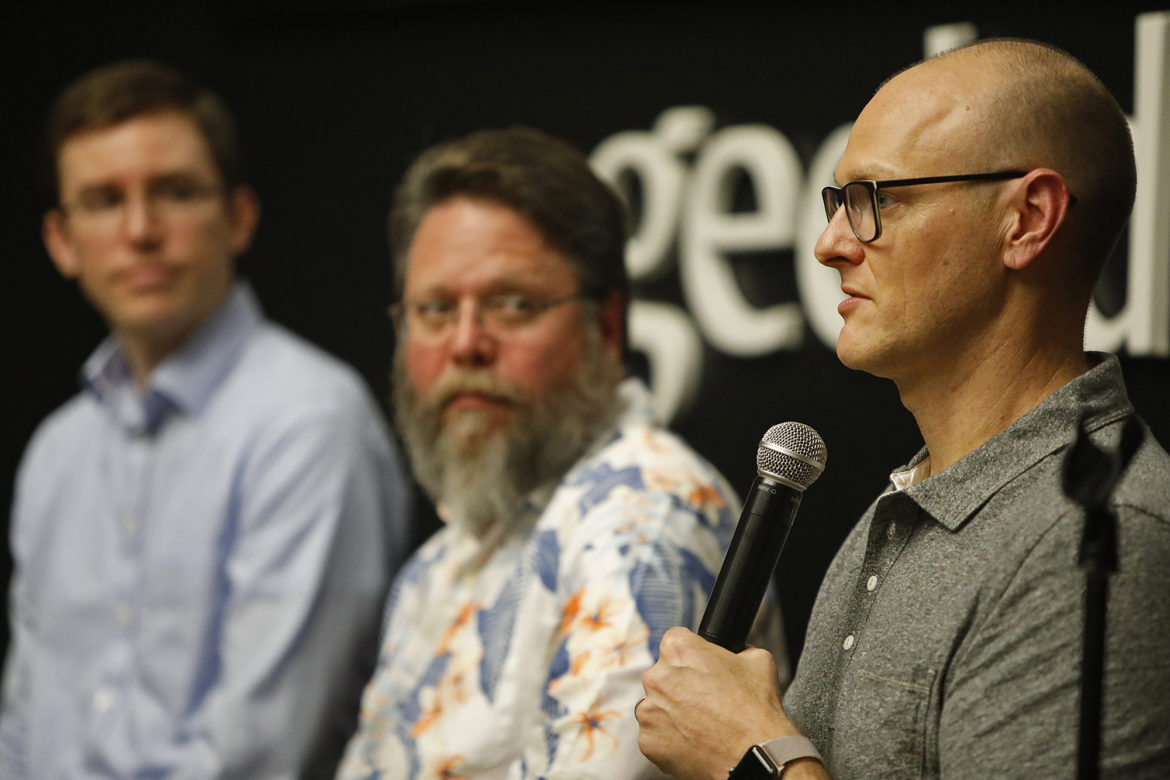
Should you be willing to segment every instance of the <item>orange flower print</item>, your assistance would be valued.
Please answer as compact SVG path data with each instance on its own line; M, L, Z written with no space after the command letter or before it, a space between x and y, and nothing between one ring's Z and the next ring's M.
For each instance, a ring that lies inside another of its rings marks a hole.
M591 650L587 649L571 657L567 672L549 683L549 693L554 692L558 690L562 684L573 680L582 676L584 669L592 654Z
M451 696L457 704L463 704L467 699L466 687L469 681L469 675L464 671L455 671L443 679L442 684L444 688L449 690Z
M723 498L720 494L712 485L707 484L703 484L694 488L688 496L688 501L697 508L702 508L709 507L718 509L723 507L725 503Z
M620 641L610 648L607 658L613 665L620 667L626 665L626 653L635 649L643 645L646 641L649 635L649 627L642 623L640 634L625 641Z
M638 519L632 519L619 525L615 529L615 535L619 538L623 538L632 537L634 542L641 544L646 542L649 538L644 531L639 530L639 524Z
M616 736L606 731L602 724L607 720L621 717L617 711L608 711L602 712L596 710L580 713L573 718L571 723L580 729L587 745L585 753L581 758L582 763L591 757L595 747L594 735L602 735L611 739L616 747L618 741Z
M427 777L436 780L465 780L470 776L462 773L462 767L464 760L461 755L455 755L443 761L430 769Z
M443 705L440 697L435 695L433 704L423 710L421 716L414 724L409 732L411 737L416 738L420 736L428 730L441 716L443 712Z
M612 601L603 602L596 610L582 616L579 622L586 630L595 632L611 626L616 613L620 610L620 606Z
M468 602L463 605L455 619L447 629L440 643L437 648L437 653L441 655L450 652L450 643L461 630L470 624L472 620L480 609L480 605L474 602Z
M573 594L565 604L559 633L561 637L566 636L569 632L581 609L581 601L583 597L584 589L582 588Z

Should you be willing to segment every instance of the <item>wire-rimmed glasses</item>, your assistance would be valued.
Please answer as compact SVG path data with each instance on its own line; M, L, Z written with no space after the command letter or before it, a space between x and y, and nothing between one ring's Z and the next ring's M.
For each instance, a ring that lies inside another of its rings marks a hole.
M491 331L498 334L518 329L531 323L550 309L577 300L585 300L588 296L578 293L550 299L540 299L524 294L510 293L489 296L472 301L473 317ZM459 318L462 306L458 300L437 297L432 299L404 300L391 305L389 312L397 328L425 338L441 337L449 333Z

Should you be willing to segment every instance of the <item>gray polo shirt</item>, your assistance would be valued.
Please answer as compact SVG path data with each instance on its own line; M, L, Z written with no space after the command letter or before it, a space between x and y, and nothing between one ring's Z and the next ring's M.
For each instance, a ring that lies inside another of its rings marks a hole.
M892 487L874 502L843 544L827 572L815 604L797 672L783 704L791 719L818 746L835 778L905 778L1074 777L1076 768L1085 582L1077 557L1084 519L1079 507L1064 496L1061 486L1062 459L1083 411L1094 443L1116 447L1124 418L1132 411L1115 357L1090 354L1090 369L946 471L898 491ZM1170 458L1149 432L1113 496L1119 535L1119 571L1109 578L1102 776L1170 778ZM922 450L907 469L926 457Z

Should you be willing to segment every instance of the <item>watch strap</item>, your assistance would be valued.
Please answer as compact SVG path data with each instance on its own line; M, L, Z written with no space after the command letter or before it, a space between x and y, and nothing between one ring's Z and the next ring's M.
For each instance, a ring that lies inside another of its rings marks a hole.
M813 758L823 762L820 753L809 739L800 735L793 735L776 738L765 742L761 746L773 760L777 767L778 772L788 763L801 758Z
M793 735L774 739L764 743L751 746L739 763L729 772L729 780L763 780L780 777L785 765L800 758L813 758L824 761L811 741L801 735Z

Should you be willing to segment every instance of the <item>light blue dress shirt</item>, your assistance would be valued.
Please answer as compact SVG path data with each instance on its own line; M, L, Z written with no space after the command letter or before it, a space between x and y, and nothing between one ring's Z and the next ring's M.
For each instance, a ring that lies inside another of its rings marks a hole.
M0 775L4 778L272 778L327 775L356 717L356 703L375 657L380 610L389 579L407 548L407 487L379 411L355 371L265 319L248 287L238 284L218 312L176 353L156 368L144 393L136 389L116 339L105 341L84 365L84 390L41 424L26 452L17 479L11 530L14 571L10 608L13 632L5 671L0 733Z

